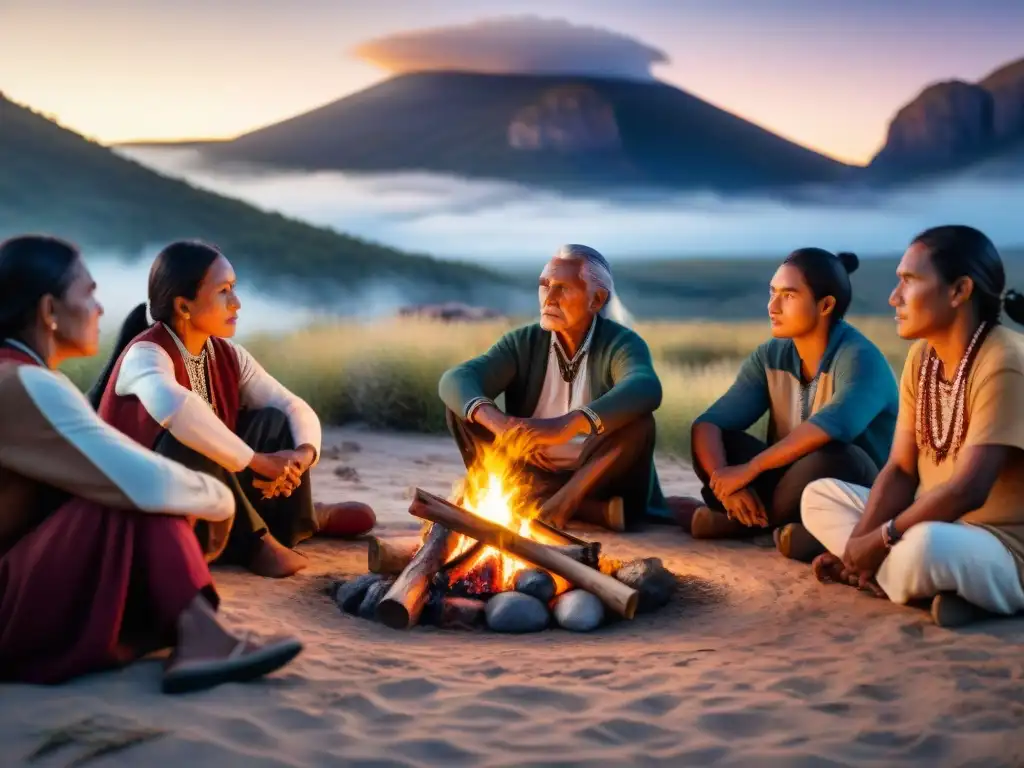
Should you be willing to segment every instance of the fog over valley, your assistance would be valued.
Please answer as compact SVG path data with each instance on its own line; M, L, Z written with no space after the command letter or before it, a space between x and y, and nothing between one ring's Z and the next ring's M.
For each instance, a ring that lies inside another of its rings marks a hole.
M1024 201L1024 184L1018 174L998 176L977 172L891 192L836 193L810 189L798 199L724 198L712 195L639 193L631 199L603 197L598 189L590 199L572 198L509 183L474 181L429 174L363 175L335 172L306 173L205 166L196 150L184 148L122 147L116 151L159 171L255 205L409 251L503 267L522 268L540 264L562 242L583 242L599 248L615 263L625 259L696 257L781 257L797 246L815 245L835 250L853 250L862 256L899 254L916 231L941 223L967 223L986 231L1001 247L1024 244L1020 214Z

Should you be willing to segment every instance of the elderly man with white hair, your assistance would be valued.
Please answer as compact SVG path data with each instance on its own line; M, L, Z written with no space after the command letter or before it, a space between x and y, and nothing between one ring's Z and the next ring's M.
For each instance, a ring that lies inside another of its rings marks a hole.
M541 505L541 517L558 528L575 518L620 531L632 528L649 514L662 518L668 514L653 463L655 432L653 413L661 403L662 389L645 342L626 325L630 319L615 293L609 262L597 251L585 245L563 245L542 270L539 281L540 320L505 333L486 353L447 371L440 380L439 393L448 410L448 424L468 467L474 464L481 446L499 439L513 442L526 458L534 502ZM504 394L504 411L494 402Z

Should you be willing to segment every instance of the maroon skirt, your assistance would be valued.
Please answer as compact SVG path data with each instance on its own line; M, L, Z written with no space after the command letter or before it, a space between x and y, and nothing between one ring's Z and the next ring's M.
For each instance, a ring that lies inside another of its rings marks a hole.
M113 509L77 497L63 504L41 524L0 555L0 680L44 684L58 683L83 674L121 666L155 650L175 644L177 618L200 592L216 607L217 598L207 565L189 521L184 518Z

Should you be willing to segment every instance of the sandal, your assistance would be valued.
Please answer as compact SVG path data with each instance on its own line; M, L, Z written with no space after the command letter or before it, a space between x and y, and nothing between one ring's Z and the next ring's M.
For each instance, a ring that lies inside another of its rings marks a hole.
M162 692L168 694L185 693L208 689L225 683L249 681L266 675L282 667L294 659L303 649L301 642L292 638L281 639L261 646L254 646L249 643L250 633L246 632L229 655L223 658L182 662L168 669L162 680Z

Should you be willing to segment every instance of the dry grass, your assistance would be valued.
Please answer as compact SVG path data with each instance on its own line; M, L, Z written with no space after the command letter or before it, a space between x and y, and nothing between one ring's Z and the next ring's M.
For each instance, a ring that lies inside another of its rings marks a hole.
M446 324L431 321L398 319L370 324L343 323L317 326L282 336L251 336L242 341L264 366L285 385L310 402L325 423L336 424L358 421L379 428L429 432L444 430L444 409L437 395L437 382L444 369L486 350L512 323ZM648 341L663 383L664 401L657 414L660 449L679 454L688 454L690 425L695 417L729 386L742 359L767 337L767 323L659 322L639 324L637 330ZM891 321L879 317L852 321L878 344L898 372L902 365L908 345L896 337ZM69 367L67 372L81 387L90 384L100 363L92 359Z

